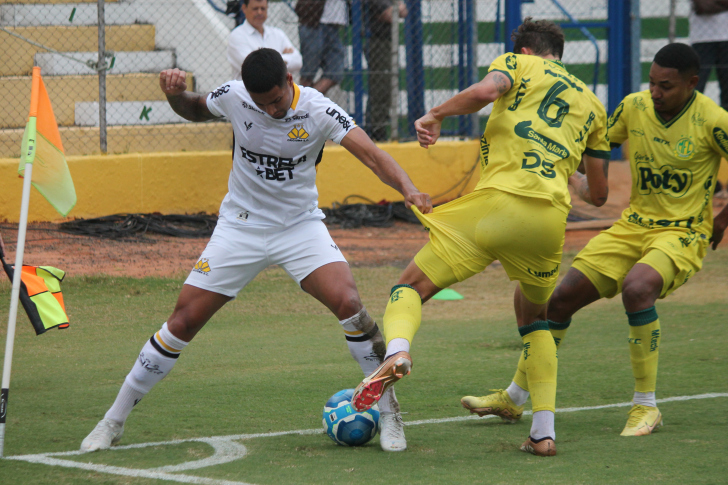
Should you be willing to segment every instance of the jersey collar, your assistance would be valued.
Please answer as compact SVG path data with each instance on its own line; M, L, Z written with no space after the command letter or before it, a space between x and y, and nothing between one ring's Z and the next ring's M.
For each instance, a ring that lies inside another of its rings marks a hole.
M694 89L692 96L677 115L676 115L668 121L665 121L656 110L654 112L657 119L664 127L668 128L678 120L690 107L696 98L696 93ZM654 103L653 108L654 110Z
M566 71L565 65L564 65L562 61L554 59L544 59L546 60L553 63L557 65L561 68Z
M300 96L300 89L296 83L293 83L294 94L291 106L290 107L291 110L295 110L297 108L297 104L299 100Z

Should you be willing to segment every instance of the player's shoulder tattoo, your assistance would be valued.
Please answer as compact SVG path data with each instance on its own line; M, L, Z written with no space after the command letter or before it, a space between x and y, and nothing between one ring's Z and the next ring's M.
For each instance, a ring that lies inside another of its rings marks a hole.
M493 79L497 89L498 93L502 95L506 92L511 88L512 84L509 78L504 74L500 72L496 71L492 71L494 74Z

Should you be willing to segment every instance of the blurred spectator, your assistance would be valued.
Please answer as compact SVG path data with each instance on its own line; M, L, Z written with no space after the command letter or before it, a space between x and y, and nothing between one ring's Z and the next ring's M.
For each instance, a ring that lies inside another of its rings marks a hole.
M302 66L302 58L300 52L295 48L290 40L282 30L271 26L263 26L267 18L268 0L243 0L242 11L245 16L245 21L231 32L228 41L227 58L233 69L233 79L242 80L241 67L244 60L251 52L264 47L274 49L280 53L288 68L289 72L294 73L300 70Z
M303 63L301 71L301 85L310 86L325 94L330 88L339 83L343 78L345 51L340 36L340 29L348 23L348 8L345 0L298 0L295 11L299 18L299 34ZM320 67L323 73L318 81L313 82Z
M715 67L718 77L720 89L720 104L723 108L728 110L728 0L692 0L693 8L690 15L690 40L693 47L700 56L701 66L697 90L703 92L713 67Z
M382 141L388 139L387 128L390 123L390 111L392 100L392 71L392 36L391 29L394 0L364 0L365 17L370 34L367 45L368 78L369 82L366 121L366 129L372 139L376 141ZM408 14L404 2L398 2L398 9L399 17L404 18Z

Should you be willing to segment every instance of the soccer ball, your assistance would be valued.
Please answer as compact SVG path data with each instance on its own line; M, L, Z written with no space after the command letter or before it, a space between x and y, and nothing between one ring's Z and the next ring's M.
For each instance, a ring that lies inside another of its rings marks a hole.
M328 399L323 409L323 427L330 438L339 445L360 446L370 441L377 434L379 423L379 412L376 405L367 411L357 412L351 405L354 389L346 389L338 392Z

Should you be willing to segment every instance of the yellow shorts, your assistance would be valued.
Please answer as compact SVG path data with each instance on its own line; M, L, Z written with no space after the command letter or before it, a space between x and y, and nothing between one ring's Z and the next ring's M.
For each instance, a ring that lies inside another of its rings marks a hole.
M663 287L660 298L663 298L677 289L701 269L708 244L708 237L701 233L688 229L645 229L620 218L612 227L593 238L577 256L572 266L585 274L597 289L603 298L612 298L621 292L624 279L635 264L640 263L649 265L661 275L663 280Z
M437 287L445 288L456 282L464 280L482 271L495 260L499 260L510 279L519 281L526 297L533 303L542 304L547 302L556 284L561 261L567 215L548 200L521 196L494 189L479 190L436 208L433 213L423 215L415 210L417 216L430 233L430 240L414 259L417 265Z

